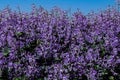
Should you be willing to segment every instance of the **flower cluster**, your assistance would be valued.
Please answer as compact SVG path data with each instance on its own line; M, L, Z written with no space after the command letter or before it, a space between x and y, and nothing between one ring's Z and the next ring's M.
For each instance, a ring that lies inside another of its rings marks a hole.
M85 16L81 12L77 11L70 16L69 13L58 8L55 8L50 11L45 10L41 7L36 9L35 5L30 13L24 13L19 11L14 13L10 8L3 9L5 10L0 11L0 79L7 80L119 80L120 78L120 12L114 9L108 9L99 13L91 13Z

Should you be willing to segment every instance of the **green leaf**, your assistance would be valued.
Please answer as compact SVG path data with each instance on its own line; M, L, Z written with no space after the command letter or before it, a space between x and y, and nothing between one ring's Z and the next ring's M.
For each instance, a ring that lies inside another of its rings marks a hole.
M113 76L111 76L110 75L109 80L115 80Z
M68 69L68 66L66 65L63 66L65 67L63 68Z
M96 47L95 43L90 46L93 48L95 48Z
M14 80L19 80L19 78L15 78Z
M107 75L108 73L106 69L103 69L101 74L103 75Z
M16 35L17 37L21 37L25 35L25 33L23 32L17 32Z
M8 47L4 47L3 50L3 54L4 56L8 56L10 51Z
M81 47L82 52L83 51L87 51L86 47L82 46L84 47Z
M105 53L106 53L106 49L102 46L101 46L100 50L99 53L100 51L100 56L103 57L104 57Z
M38 39L37 39L35 40L34 40L30 42L25 46L20 49L20 53L21 52L25 51L34 52L34 49L38 46L40 46L38 45L42 43L42 41Z
M37 45L41 44L42 42L42 40L41 42L38 38L37 41Z
M44 80L44 78L40 78L37 80Z
M99 69L101 67L99 65L95 65L94 67L95 69Z
M26 80L26 77L24 76L20 76L22 77L17 77L12 80Z

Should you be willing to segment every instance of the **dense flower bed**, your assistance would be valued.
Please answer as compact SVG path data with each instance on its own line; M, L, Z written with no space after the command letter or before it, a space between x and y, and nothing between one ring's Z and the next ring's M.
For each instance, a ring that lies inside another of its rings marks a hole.
M0 75L2 80L120 80L120 14L117 10L113 9L109 9L100 12L96 14L92 13L85 16L78 11L69 16L69 12L63 11L59 8L55 8L50 11L47 11L42 8L37 8L33 7L33 9L30 13L18 12L14 12L7 8L1 11L0 12Z

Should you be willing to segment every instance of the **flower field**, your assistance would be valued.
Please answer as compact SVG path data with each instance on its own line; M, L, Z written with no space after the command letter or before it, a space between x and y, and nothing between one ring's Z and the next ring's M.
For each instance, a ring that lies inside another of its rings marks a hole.
M53 8L50 12L41 7L39 8L34 7L30 13L26 13L19 11L13 11L9 8L5 8L5 9L0 11L0 80L120 80L120 12L113 8L107 9L98 13L91 13L87 15L82 14L79 10L71 14L68 12L59 8Z

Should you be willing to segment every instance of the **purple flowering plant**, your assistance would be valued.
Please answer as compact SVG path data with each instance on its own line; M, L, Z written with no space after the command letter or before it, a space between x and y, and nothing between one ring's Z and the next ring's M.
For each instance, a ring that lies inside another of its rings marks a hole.
M91 13L85 16L79 11L73 13L70 17L69 12L61 10L60 8L53 8L50 12L41 7L37 8L36 9L35 5L30 13L16 12L12 11L10 8L6 8L0 12L0 80L120 80L120 12L114 8L112 8L102 11L99 13Z

